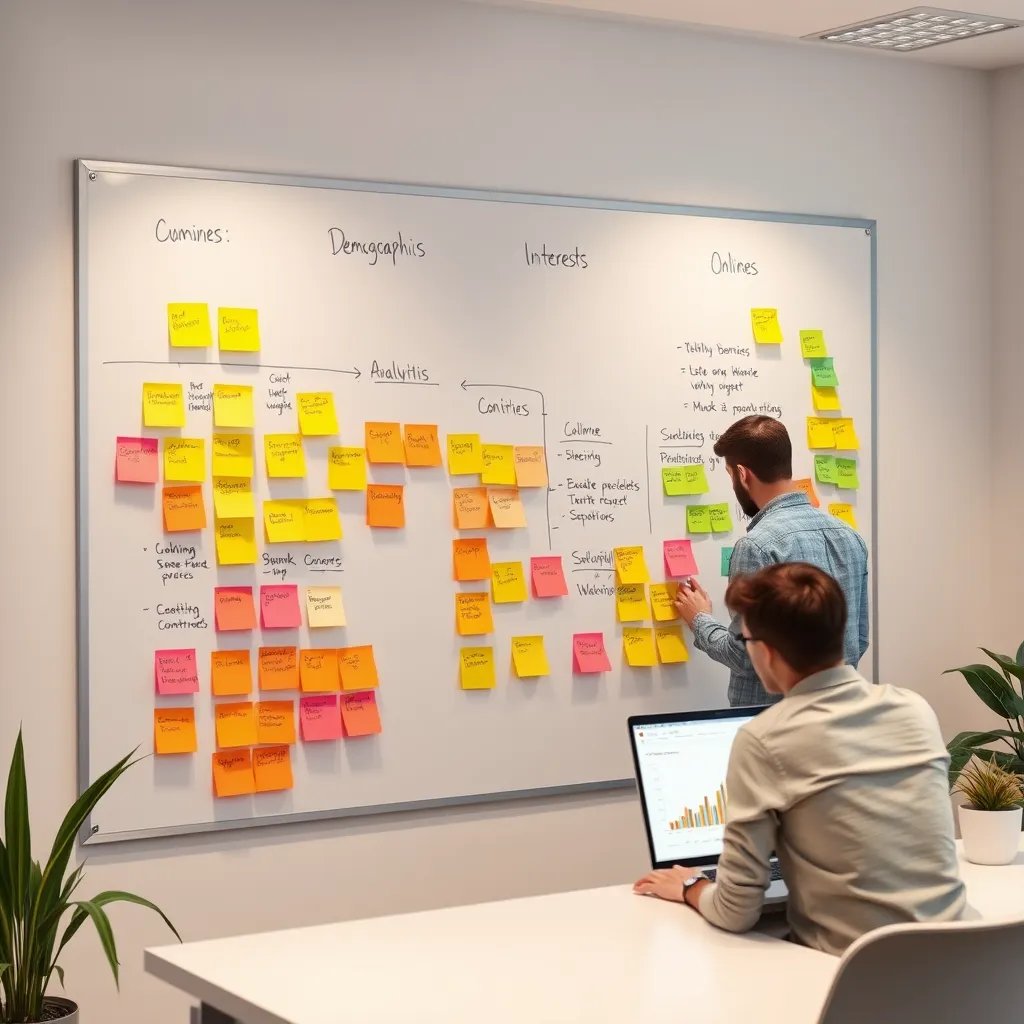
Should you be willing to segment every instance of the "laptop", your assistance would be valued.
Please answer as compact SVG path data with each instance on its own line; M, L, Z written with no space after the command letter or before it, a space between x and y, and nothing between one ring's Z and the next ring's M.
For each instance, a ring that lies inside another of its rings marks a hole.
M728 812L728 795L725 779L731 748L737 731L764 709L758 706L717 710L634 716L628 719L629 735L652 866L657 869L680 865L701 870L714 880L723 846L724 827ZM771 857L771 881L765 895L765 903L783 903L788 895L777 858Z

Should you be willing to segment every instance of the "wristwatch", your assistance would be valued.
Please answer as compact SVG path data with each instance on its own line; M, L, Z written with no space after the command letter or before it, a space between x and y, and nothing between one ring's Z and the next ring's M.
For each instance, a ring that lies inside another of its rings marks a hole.
M710 881L707 875L702 872L699 872L687 879L682 884L682 901L687 904L686 896L688 891L700 881Z

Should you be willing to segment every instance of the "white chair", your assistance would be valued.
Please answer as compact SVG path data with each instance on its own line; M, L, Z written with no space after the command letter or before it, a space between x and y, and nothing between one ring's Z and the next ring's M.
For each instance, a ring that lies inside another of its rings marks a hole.
M1024 920L1004 922L970 921L939 924L912 924L888 926L866 934L849 947L843 957L817 1024L952 1024L964 1021L1009 1021L1020 1018L1020 972L1024 957Z

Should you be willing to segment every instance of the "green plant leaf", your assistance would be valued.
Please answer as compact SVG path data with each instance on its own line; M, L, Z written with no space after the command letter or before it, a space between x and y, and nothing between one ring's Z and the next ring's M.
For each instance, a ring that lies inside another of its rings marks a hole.
M1024 740L1024 732L1006 729L977 732L961 732L949 742L948 747L950 751L957 747L974 747L986 745L1001 739Z
M22 734L19 730L8 778L5 803L5 837L8 867L11 880L11 898L14 915L26 913L32 863L26 775Z
M948 772L948 779L951 792L954 787L963 769L974 754L974 749L965 747L960 747L955 749L950 748L950 766Z
M974 664L947 670L945 674L959 672L986 706L1004 718L1013 719L1024 712L1024 703L1007 680L991 666L980 664Z
M62 988L63 990L65 987L65 973L62 967L54 964L54 971L57 975Z
M1018 665L1024 665L1024 642L1022 642L1018 649L1016 653L1015 660Z
M1018 679L1024 681L1024 666L1019 665L1015 660L1005 655L993 652L983 647L979 648L1006 672Z
M84 911L87 916L92 920L113 973L116 985L119 990L119 964L113 932L108 918L104 910L93 901L84 900L75 902L72 905Z

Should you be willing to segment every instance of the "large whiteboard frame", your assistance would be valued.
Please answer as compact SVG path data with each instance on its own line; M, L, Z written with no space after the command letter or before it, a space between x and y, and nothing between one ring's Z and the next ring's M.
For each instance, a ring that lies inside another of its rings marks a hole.
M878 679L878 596L877 307L877 223L873 219L735 209L551 194L540 194L391 182L339 179L114 162L82 158L75 161L75 322L77 622L77 692L78 792L90 785L89 712L89 620L88 589L89 569L87 496L91 469L86 453L88 411L86 405L88 359L87 314L88 275L87 244L88 183L102 172L184 178L505 203L663 214L668 215L839 227L863 230L870 238L870 327L871 451L871 642L873 675ZM97 828L88 819L81 837L83 845L343 818L452 806L554 796L598 790L616 790L635 786L632 778L533 789L484 793L402 803L308 811L95 835Z

